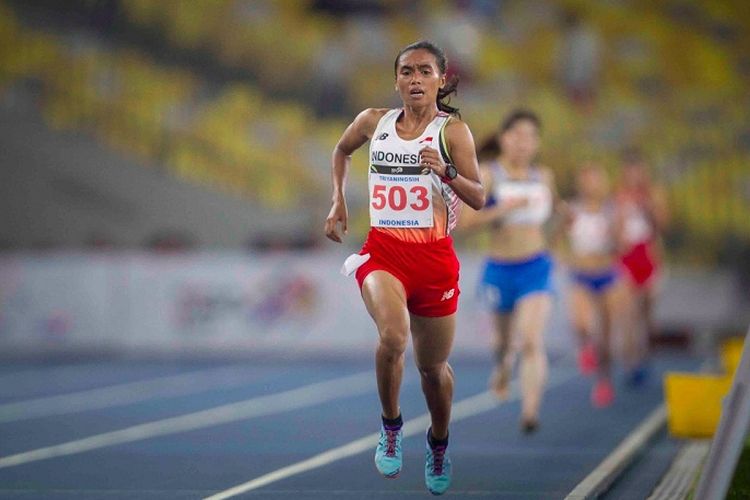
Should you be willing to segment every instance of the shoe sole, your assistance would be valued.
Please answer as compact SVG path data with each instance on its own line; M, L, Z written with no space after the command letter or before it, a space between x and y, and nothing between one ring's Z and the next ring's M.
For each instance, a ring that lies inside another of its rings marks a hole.
M396 479L399 475L401 471L401 469L400 469L395 472L390 474L386 474L382 472L378 469L378 471L381 475L382 476L387 479ZM376 468L377 470L377 465Z
M379 469L378 471L381 475L383 477L387 479L394 479L398 477L401 471L401 469L399 469L399 470L395 472L390 474L386 474L382 472Z

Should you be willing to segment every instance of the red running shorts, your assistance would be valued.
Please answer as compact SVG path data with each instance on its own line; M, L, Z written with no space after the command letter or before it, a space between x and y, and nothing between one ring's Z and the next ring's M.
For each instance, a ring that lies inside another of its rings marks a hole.
M419 316L440 317L456 313L460 291L458 283L460 265L454 250L452 237L447 237L431 243L418 243L404 242L376 229L371 229L360 253L370 255L370 259L357 269L355 276L361 290L365 278L372 272L378 270L386 271L398 279L405 287L408 312Z
M644 242L635 245L625 254L621 257L621 261L628 274L635 285L639 288L644 288L650 285L657 271L657 262L653 253L652 244L648 242Z

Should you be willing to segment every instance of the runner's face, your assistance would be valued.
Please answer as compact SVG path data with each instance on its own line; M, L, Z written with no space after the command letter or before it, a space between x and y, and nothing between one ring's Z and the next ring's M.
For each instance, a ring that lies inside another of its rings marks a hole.
M500 138L502 151L503 155L515 163L525 164L529 164L533 161L539 150L540 142L539 132L535 124L528 120L519 120L509 129L503 133Z
M579 194L584 198L597 200L601 200L605 199L608 193L608 183L605 172L597 167L588 167L579 172L578 177L578 186Z
M438 90L445 85L445 76L440 73L435 56L425 49L415 49L405 53L400 57L396 73L396 87L405 106L412 107L421 107L436 104Z
M632 187L640 187L646 184L648 180L645 167L642 163L630 163L625 165L623 172L623 180L626 185Z

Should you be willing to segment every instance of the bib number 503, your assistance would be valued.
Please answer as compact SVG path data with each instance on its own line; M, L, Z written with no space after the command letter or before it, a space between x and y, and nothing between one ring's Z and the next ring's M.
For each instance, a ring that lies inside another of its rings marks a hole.
M374 185L372 195L372 207L377 210L383 210L386 206L395 211L399 211L404 210L407 206L416 211L422 211L427 209L429 205L428 190L425 186L417 185L412 187L407 191L405 187L398 185L389 186L385 185Z

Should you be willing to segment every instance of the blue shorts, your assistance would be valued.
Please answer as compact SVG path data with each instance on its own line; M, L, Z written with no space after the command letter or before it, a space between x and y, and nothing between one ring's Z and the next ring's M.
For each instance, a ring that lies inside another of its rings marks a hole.
M571 273L571 277L574 282L582 286L592 293L598 295L603 293L617 281L618 275L617 271L614 269L610 269L602 272L592 273L578 272L574 271Z
M482 279L482 288L486 297L494 309L501 313L507 313L513 310L518 300L532 293L552 293L551 278L553 266L552 260L548 253L544 252L522 261L507 261L487 260Z

